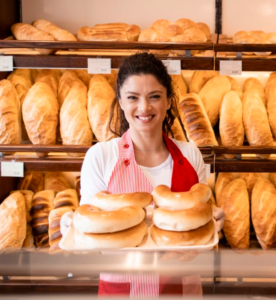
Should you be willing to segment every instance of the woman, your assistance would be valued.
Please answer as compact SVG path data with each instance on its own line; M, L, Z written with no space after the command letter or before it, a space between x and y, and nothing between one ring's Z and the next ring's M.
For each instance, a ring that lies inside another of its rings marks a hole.
M172 135L171 127L177 112L175 94L173 90L171 78L162 62L153 55L146 53L139 53L126 58L119 71L117 81L117 95L112 106L113 110L111 117L110 124L114 124L113 119L116 114L120 116L120 129L118 133L114 128L110 128L120 137L107 142L98 143L89 149L84 160L81 172L81 204L89 204L91 199L97 192L106 190L112 193L147 192L151 193L154 187L163 184L169 186L172 191L188 191L197 182L206 183L206 176L204 163L200 152L196 146L192 144L178 141L168 138L168 134ZM218 220L216 229L220 230L223 224L224 216L223 211L217 207L214 212L214 217ZM100 290L105 288L106 282L114 280L106 274L101 276ZM70 218L62 218L63 226L70 222ZM108 285L107 289L120 289L115 283L115 287ZM129 289L131 295L137 295L137 291Z

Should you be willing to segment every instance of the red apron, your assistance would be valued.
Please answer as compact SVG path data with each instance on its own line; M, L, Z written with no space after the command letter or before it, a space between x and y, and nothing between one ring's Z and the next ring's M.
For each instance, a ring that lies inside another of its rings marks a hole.
M195 276L179 278L177 283L174 278L167 278L152 274L100 274L100 278L98 295L102 296L109 295L128 295L131 297L156 297L160 295L169 295L182 294L185 290L185 295L202 295L200 276ZM147 192L152 193L153 187L136 162L132 143L129 130L120 138L118 143L119 149L119 157L111 176L107 190L113 194L137 192ZM171 184L171 190L175 192L188 191L194 184L198 183L198 177L196 172L187 159L183 155L174 142L163 133L164 140L173 160L173 168ZM193 278L189 282L187 278Z

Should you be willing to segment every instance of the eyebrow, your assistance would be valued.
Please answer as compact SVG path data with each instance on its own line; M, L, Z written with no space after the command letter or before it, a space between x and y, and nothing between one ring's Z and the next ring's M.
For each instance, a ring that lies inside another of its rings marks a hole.
M159 90L156 90L149 93L150 94L157 93L161 93L162 95L163 91ZM131 94L139 95L140 94L135 92L129 91L127 91L126 94L130 93Z

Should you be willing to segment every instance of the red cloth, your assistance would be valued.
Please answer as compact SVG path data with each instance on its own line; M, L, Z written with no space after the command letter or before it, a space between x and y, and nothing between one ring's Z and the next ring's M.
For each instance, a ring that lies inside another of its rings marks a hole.
M130 292L130 283L125 283L109 282L102 280L99 281L98 296L105 296L109 295L116 296L129 296Z

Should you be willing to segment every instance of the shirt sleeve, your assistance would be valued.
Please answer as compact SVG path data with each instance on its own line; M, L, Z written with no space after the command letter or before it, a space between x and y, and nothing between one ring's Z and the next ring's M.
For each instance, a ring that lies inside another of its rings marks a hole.
M81 174L81 198L80 205L87 204L91 204L90 201L93 196L97 193L101 191L107 190L106 184L104 183L104 177L103 154L100 145L96 144L90 148L86 154L82 165Z

